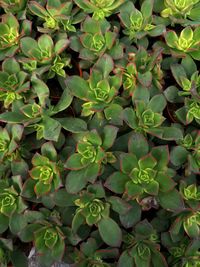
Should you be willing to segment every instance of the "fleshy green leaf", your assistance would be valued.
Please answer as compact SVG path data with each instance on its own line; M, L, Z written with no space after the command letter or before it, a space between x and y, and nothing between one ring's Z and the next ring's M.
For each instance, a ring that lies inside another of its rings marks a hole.
M189 154L189 153L184 147L180 146L177 146L173 148L170 153L170 161L176 166L180 166L186 161Z
M160 203L161 206L165 209L175 211L179 210L184 209L184 203L182 198L179 192L175 189L174 189L170 191L165 193L166 192L160 192L158 195L158 199Z
M99 173L99 165L97 164L93 164L88 167L80 170L75 171L71 171L67 176L66 181L66 188L69 193L76 193L80 191L84 188L87 183L88 180L95 180L97 177Z
M41 148L42 155L48 158L52 161L56 161L57 155L56 149L55 148L52 143L53 142L48 142L44 144L43 144Z
M118 130L118 128L110 125L108 125L104 127L103 132L103 142L102 146L105 150L106 149L110 148L113 144L116 138Z
M110 190L113 192L117 193L118 194L122 194L124 192L125 188L125 184L129 179L130 178L126 175L120 172L114 172L106 181L105 186Z
M49 96L49 89L45 83L41 80L36 77L37 76L32 76L31 80L33 87L33 88L35 91L40 101L41 106L42 105L45 105L45 101Z
M98 226L99 232L101 237L105 243L112 247L119 247L121 244L122 238L122 234L121 230L116 222L110 218L102 218L98 224Z
M102 73L103 77L103 78L107 78L111 71L113 70L114 64L112 59L109 55L105 54L97 61L98 62L94 65L94 69L96 69L100 71Z
M137 133L133 133L135 134L132 134L129 140L128 145L128 149L131 153L135 154L138 159L148 154L149 150L149 146L147 141L142 134Z
M130 205L125 201L118 197L112 196L107 200L111 203L111 205L112 209L118 213L118 214L123 215L127 213L132 207L131 205Z
M131 257L127 251L124 251L120 256L118 263L118 265L116 266L121 267L130 267L134 266L134 261L132 257Z
M72 94L73 95L81 99L87 99L88 92L89 90L89 86L87 82L82 78L78 76L70 76L67 80L67 86Z
M70 132L74 133L78 133L83 132L87 130L87 125L85 121L78 118L68 117L67 118L63 118L59 119L58 120L64 129Z
M141 216L141 208L140 206L136 201L132 200L128 203L132 206L131 207L127 213L122 215L120 215L120 220L122 224L125 228L129 228L134 226L132 225L135 225L139 220L140 222Z

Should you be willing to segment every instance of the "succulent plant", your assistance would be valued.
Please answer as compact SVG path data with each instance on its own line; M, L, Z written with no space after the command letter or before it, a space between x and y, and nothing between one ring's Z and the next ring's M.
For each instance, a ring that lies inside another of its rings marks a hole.
M170 171L167 167L168 159L168 152L166 147L154 147L149 153L149 147L147 142L141 134L133 134L129 140L129 153L124 153L120 155L120 171L115 172L108 178L106 182L106 186L112 191L118 194L122 194L127 195L133 199L143 198L147 195L157 196L161 190L161 192L167 192L173 189L175 185L174 181L170 178ZM162 152L162 158L161 155L161 150Z
M77 152L73 154L68 158L66 162L65 167L70 170L69 174L67 175L66 182L66 186L67 190L71 193L79 192L88 182L94 182L98 176L103 170L103 164L112 163L116 161L116 158L112 152L107 151L112 145L115 139L118 129L115 127L109 125L104 127L103 134L103 138L94 130L87 133L82 136L79 140L77 146ZM74 178L79 176L78 180Z
M41 35L37 43L37 41L30 37L26 37L22 38L20 43L22 52L27 57L21 59L24 67L26 70L33 71L37 68L37 64L42 65L47 65L51 72L54 72L59 75L65 77L65 73L63 69L63 68L69 64L69 58L63 58L61 59L59 55L65 49L67 48L68 42L67 38L65 38L61 39L56 42L55 47L53 41L50 35L46 34L42 34L44 35ZM32 46L30 50L29 48L29 44L32 43Z
M162 10L161 15L162 17L166 18L170 17L178 19L185 18L183 19L189 18L192 20L194 19L195 21L196 17L195 15L196 15L199 9L199 0L195 0L191 1L187 0L176 0L174 1L170 0L166 0L164 1L165 7L166 8Z
M11 14L4 14L2 17L2 19L0 25L0 33L1 37L0 38L0 59L2 60L7 56L13 56L16 52L18 48L20 35L19 30L19 23L15 16L10 13Z
M73 11L73 4L71 1L67 1L67 2L63 4L62 1L57 1L55 4L55 1L48 0L46 4L46 7L44 7L37 2L35 1L29 1L28 6L31 12L39 18L40 18L44 21L43 26L43 28L42 28L38 26L38 30L41 32L47 33L52 31L61 30L65 30L71 32L75 32L76 30L75 26L72 24L75 24L81 21L81 18L85 18L81 14Z
M155 25L153 22L152 12L153 6L153 1L149 0L144 0L141 6L141 10L136 9L133 3L129 1L125 4L124 4L120 10L120 18L125 30L123 31L125 35L128 35L131 40L137 41L137 39L141 39L142 38L146 35L154 36L158 36L162 34L165 30L164 25Z
M166 44L171 48L174 50L175 54L180 55L180 57L184 53L188 54L192 57L197 60L199 60L199 34L200 28L198 27L193 31L191 27L189 26L182 30L179 36L173 31L168 31L165 36Z
M15 14L19 12L23 11L23 9L25 9L27 2L27 0L1 0L0 3L3 8L7 14L8 13L10 12L14 14Z
M85 61L87 61L87 66L89 61L95 62L99 57L106 53L110 55L115 60L119 59L123 57L123 45L119 42L118 38L118 31L116 27L111 31L111 24L105 20L101 21L97 21L89 17L87 17L83 23L82 22L81 33L77 35L73 35L70 39L70 46L74 51L79 52L79 56ZM84 64L83 65L84 68Z
M38 154L38 153L33 156L32 161L33 168L29 171L30 176L33 180L33 184L28 180L27 179L27 184L31 183L31 187L34 183L34 191L37 197L39 197L45 195L54 190L57 190L61 185L61 181L60 172L58 164L56 164L57 157L57 153L52 143L48 142L44 144L41 146L42 155ZM28 190L28 187L25 189Z
M200 76L199 71L200 49L200 0L61 0L57 1L49 0L0 0L0 266L29 267L29 256L34 250L40 266L49 267L59 262L78 267L199 267L200 257L200 190L199 179L200 157Z
M24 72L20 70L20 66L18 62L13 58L5 59L2 65L2 70L0 73L1 80L0 83L1 90L0 95L0 101L4 101L4 104L5 108L8 108L10 104L11 104L16 100L23 98L23 93L24 93L30 89L30 83L27 79L27 74Z
M102 1L103 0L88 0L84 2L85 1L79 0L75 0L75 3L82 9L87 13L93 13L93 17L97 20L101 20L106 17L110 16L117 8L125 2L125 0L114 0L110 1L106 0Z

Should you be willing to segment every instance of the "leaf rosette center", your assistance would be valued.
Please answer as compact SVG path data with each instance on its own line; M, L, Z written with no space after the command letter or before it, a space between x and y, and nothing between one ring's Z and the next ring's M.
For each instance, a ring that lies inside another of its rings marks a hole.
M136 168L135 168L131 171L130 175L131 179L132 179L133 183L138 184L148 184L152 182L152 180L153 182L156 174L156 171L150 168L147 168L143 170Z
M189 112L188 113L192 115L194 118L199 119L200 119L200 105L197 103L195 102L191 104L189 110Z
M2 152L6 151L8 146L8 142L5 140L0 138L0 152Z
M46 17L45 20L46 21L45 25L47 28L54 29L57 27L57 23L55 19L51 17Z
M52 229L47 229L45 232L44 236L45 244L49 249L50 247L50 249L54 247L58 239L58 237L57 232Z
M88 208L91 215L95 217L101 215L102 212L105 208L104 203L102 201L98 199L94 199L91 203L88 203Z
M40 169L40 177L39 175L40 180L41 180L45 183L43 184L47 184L51 183L51 182L53 178L53 171L50 167L46 166L42 166Z
M13 195L7 192L4 192L0 194L0 212L5 215L8 216L14 211L15 211L17 207L16 204L16 197Z
M97 35L93 36L91 45L91 49L97 52L100 52L103 48L105 44L105 40L104 36L100 34L95 34Z

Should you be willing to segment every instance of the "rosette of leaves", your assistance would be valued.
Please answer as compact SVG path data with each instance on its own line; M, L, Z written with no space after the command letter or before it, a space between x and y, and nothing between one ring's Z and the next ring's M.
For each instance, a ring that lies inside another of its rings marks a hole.
M197 99L189 98L185 98L184 105L184 106L177 110L175 113L178 119L185 125L187 125L193 122L194 121L196 121L197 124L200 124L200 101L195 100Z
M17 156L17 149L19 145L19 141L21 140L23 134L23 130L24 130L23 126L17 124L13 125L11 125L7 124L5 128L0 127L0 162L7 160L14 160Z
M123 57L123 47L117 38L118 36L118 30L115 26L113 31L111 31L111 26L109 22L105 20L101 21L96 21L88 16L82 24L81 30L81 34L73 35L70 39L70 48L79 53L80 58L83 59L87 67L88 67L89 62L94 62L101 56L106 52L106 53L110 54L113 60L117 60ZM84 64L83 65L84 68Z
M6 14L2 15L1 19L0 28L0 60L2 60L6 57L10 57L14 55L18 49L19 40L20 36L19 29L19 23L15 16L10 13L8 14Z
M161 59L162 61L161 52L163 52L159 49L157 49L152 53L148 53L144 47L140 47L135 53L129 53L128 58L128 63L120 64L120 66L115 69L115 73L122 72L122 79L124 92L123 93L124 97L132 96L136 93L137 96L137 92L141 91L141 86L151 88L152 85L156 86L157 88L162 89L163 79L163 73L161 69Z
M76 210L76 215L75 217L73 219L72 225L75 225L76 216L79 217L77 216L79 216L83 217L86 222L89 226L91 226L98 223L102 218L106 218L109 217L110 209L110 204L100 199L95 198L95 196L85 195L86 196L82 196L81 199L77 199L75 202L76 206L78 206L78 208Z
M87 1L81 0L76 0L74 1L82 10L83 8L84 12L89 14L92 13L93 18L97 20L103 20L104 18L109 16L117 11L119 6L123 4L126 0L110 0L112 1L107 0L101 1L103 0L85 0Z
M42 154L37 153L33 156L32 161L33 168L29 171L29 173L31 177L31 179L27 180L25 185L24 192L28 190L32 190L32 192L34 188L34 191L37 197L40 197L46 195L50 192L57 190L61 185L60 169L57 163L57 154L56 150L51 142L46 142L48 143L43 144L41 148L41 150Z
M12 111L6 112L0 114L0 120L9 123L20 123L24 125L28 131L27 134L31 133L36 132L36 136L38 140L44 138L47 140L58 141L60 133L63 124L64 128L63 122L59 123L59 118L50 118L60 112L66 109L71 103L73 98L65 84L63 90L63 92L57 104L54 106L50 103L49 98L50 93L47 85L35 75L32 75L31 80L32 89L33 97L38 97L39 101L35 102L32 98L25 106L23 102L19 102ZM86 130L88 126L82 121L78 119L79 125L81 122L81 127ZM73 121L72 117L70 121Z
M172 239L169 232L167 232L161 234L162 239L162 243L166 248L167 246L168 252L169 250L170 255L168 258L168 262L172 264L179 263L181 263L180 262L184 256L186 250L188 245L189 245L189 241L187 237L183 237L183 238L177 241Z
M59 261L63 258L65 248L65 244L64 240L65 238L64 234L59 226L51 223L47 221L42 221L44 222L39 222L34 224L30 224L29 227L31 233L24 232L23 236L24 240L29 241L33 241L36 249L36 251L39 255L38 256L39 263L43 266L51 266L55 261Z
M89 225L90 227L94 225L96 225L99 231L99 233L103 241L108 245L114 247L119 247L121 243L122 234L121 230L116 222L110 216L110 203L104 200L105 199L96 198L95 194L93 194L83 193L80 198L75 201L75 203L78 207L76 210L75 216L73 217L72 226L72 230L77 233L79 226L80 228L81 223L85 223Z
M119 104L115 103L115 97L118 93L118 91L121 85L121 75L112 75L114 76L109 75L113 69L113 62L110 56L105 55L100 58L91 72L89 79L86 80L78 76L70 76L67 80L67 85L72 94L76 97L84 101L82 105L82 109L81 116L88 116L92 115L96 112L100 112L104 111L104 113L107 119L112 118L112 113L110 116L110 113L114 112L117 107L121 113L121 108Z
M187 0L164 0L164 4L165 8L161 11L161 16L165 18L169 18L173 21L171 22L180 23L188 23L188 20L185 20L188 18L192 20L195 20L195 22L199 20L199 18L197 15L200 9L199 0L191 0L193 1Z
M69 174L67 175L66 182L66 188L68 192L72 193L76 193L80 191L85 187L88 182L93 183L103 170L103 164L114 163L116 159L112 152L107 152L108 149L111 148L114 142L117 135L118 128L109 125L104 127L103 132L101 137L95 129L89 132L85 133L79 138L76 150L76 152L70 156L66 162L65 167L70 170Z
M120 8L120 12L119 16L123 26L126 29L122 31L124 34L129 36L130 39L136 41L139 39L144 38L144 36L148 35L154 37L161 35L164 32L165 28L163 24L157 25L153 22L152 10L153 8L153 0L144 0L141 6L141 10L136 9L133 3L129 1Z
M137 78L137 72L136 65L133 63L131 62L127 64L126 67L123 68L123 77L122 84L123 82L124 95L127 96L132 96L132 95L136 88Z
M176 140L182 138L182 131L176 127L172 126L161 126L165 119L162 114L166 106L166 101L163 95L161 94L154 95L150 100L149 97L149 90L144 87L138 87L134 94L132 98L135 107L134 109L129 107L124 109L123 114L124 120L128 125L131 128L138 132L141 132L146 135L146 133L150 134L164 140ZM141 95L138 95L139 89L140 88L140 92L145 92Z
M13 176L11 180L12 181L6 180L1 180L0 185L0 233L4 232L9 228L13 234L17 234L26 224L23 213L27 207L24 202L21 196L22 183L20 180L20 176ZM16 225L16 220L18 221L18 225Z
M0 4L3 8L6 13L12 12L10 13L14 14L17 13L21 14L19 13L24 10L26 6L27 0L0 0Z
M20 110L22 114L19 118L19 121L24 124L29 131L30 133L35 132L36 132L36 136L37 140L41 140L43 138L47 139L45 140L57 141L59 137L61 129L61 124L56 119L50 118L55 114L54 112L51 108L47 109L43 108L39 105L34 102L23 106ZM54 133L51 132L53 129Z
M200 38L200 27L196 27L193 32L192 27L188 26L182 30L179 36L175 33L177 32L171 30L166 33L165 38L167 46L169 46L172 51L171 52L175 55L180 57L184 57L187 53L189 55L196 60L200 60L199 44Z
M55 114L53 108L49 108L41 107L43 106L35 103L37 102L33 101L30 101L29 104L24 105L24 104L20 107L18 107L15 111L7 112L4 113L0 115L1 117L1 121L9 122L10 123L14 123L19 122L17 123L25 124L24 125L28 131L28 134L35 132L36 132L36 136L37 140L44 138L47 140L57 141L58 140L61 129L61 124L56 120L50 117ZM45 85L46 89L48 87L43 83L39 85ZM50 131L54 131L53 133Z
M10 58L3 61L2 66L2 71L0 71L0 101L4 101L4 107L7 108L16 100L22 99L25 92L29 90L30 88L30 83L27 79L27 74L24 72L20 70L20 66L18 62L13 58Z
M197 209L199 205L200 197L200 187L195 183L190 184L188 185L184 180L180 182L180 191L185 201L188 205L190 207L194 209Z
M177 142L177 146L173 147L170 153L170 159L174 166L176 166L180 168L184 163L186 168L185 173L190 174L191 172L198 173L199 173L199 154L200 140L200 136L199 131L194 131L186 134L183 139L175 141Z
M178 238L179 238L184 235L184 231L190 238L195 238L199 236L200 232L200 212L197 210L190 209L186 209L186 210L180 212L176 218L171 226L170 231L170 233L173 239Z
M36 70L38 66L45 66L44 71L50 71L49 78L53 77L52 73L65 77L65 72L63 69L64 67L69 66L69 57L65 56L61 58L59 55L65 50L69 43L68 39L65 37L61 37L54 45L54 43L50 35L44 34L39 37L37 41L30 37L25 37L20 40L20 44L21 50L23 54L20 60L22 63L24 69L31 72ZM30 46L31 43L31 48Z
M182 238L177 240L173 240L169 232L165 232L167 233L162 233L161 237L162 241L162 244L166 247L170 254L167 259L168 263L172 266L178 267L179 266L189 266L187 267L194 266L198 266L199 260L199 253L200 243L199 239L194 239L192 240L185 236Z
M127 266L128 267L134 266L138 267L143 266L148 266L157 267L168 266L166 261L160 251L160 246L158 242L158 235L150 223L146 220L145 220L138 223L130 233L126 233L123 240L124 244L124 250L121 255L118 262L118 266L120 267L124 266L125 261Z
M124 119L129 126L130 127L135 130L139 132L142 132L153 133L156 128L159 132L159 128L165 119L162 115L162 112L165 107L166 104L162 95L156 95L158 96L154 96L148 104L148 105L143 101L135 101L135 110L131 108L126 108L124 111ZM159 97L163 104L163 105L159 111L160 112L156 112L156 106L151 104L155 101L153 100L159 101Z
M193 98L197 100L200 100L200 76L198 71L196 71L193 73L188 73L188 72L187 68L185 71L185 65L181 64L172 64L171 67L171 69L173 76L175 79L177 83L181 88L182 90L178 92L178 95L187 97L188 96L192 95ZM195 71L196 67L196 66L193 60L191 59L189 60L185 60L188 64L192 64L192 70L194 69Z
M171 191L176 192L174 188L175 182L171 178L174 174L172 170L167 167L169 160L169 154L167 146L154 146L151 150L146 139L141 134L135 133L129 138L128 145L128 153L124 153L120 154L120 170L115 172L108 177L105 184L106 187L113 192L118 194L122 194L131 198L140 200L149 195L158 196L161 205L163 204L163 200L165 195ZM165 200L167 207L168 203L167 197Z
M63 1L56 1L48 0L45 7L41 5L38 2L34 1L30 1L28 5L30 11L39 18L43 21L43 28L42 28L38 26L38 31L46 33L51 32L57 30L62 30L72 32L76 32L76 27L72 24L76 24L79 23L83 19L85 15L84 14L77 11L77 10L73 9L73 3L70 1L65 2L67 3L63 3Z
M80 250L79 251L76 247L75 249L72 255L73 255L74 262L80 266L81 267L87 266L92 267L110 267L115 265L113 264L107 263L105 262L112 260L112 263L115 261L118 255L118 249L109 247L105 249L101 249L101 244L98 239L92 236L93 237L88 238L85 242L82 242L80 246Z

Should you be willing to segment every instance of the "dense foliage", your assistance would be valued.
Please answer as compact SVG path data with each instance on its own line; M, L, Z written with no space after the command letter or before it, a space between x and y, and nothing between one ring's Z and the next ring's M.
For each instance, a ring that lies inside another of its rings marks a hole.
M0 0L0 194L0 266L26 267L28 263L27 257L32 247L35 248L42 267L49 267L57 260L79 267L200 267L200 184L198 179L200 164L200 76L199 72L200 50L200 0L41 0L37 1L19 0Z

